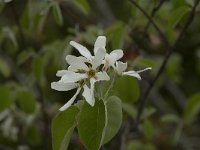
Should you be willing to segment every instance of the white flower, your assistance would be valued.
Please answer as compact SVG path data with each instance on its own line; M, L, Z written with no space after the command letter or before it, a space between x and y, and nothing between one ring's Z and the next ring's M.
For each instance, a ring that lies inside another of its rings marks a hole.
M138 74L140 73L147 70L151 69L153 69L149 67L142 70L136 71L131 70L133 71L129 71L125 72L125 71L127 68L127 63L124 63L120 61L117 61L116 64L115 69L119 75L126 75L135 77L140 80L141 80L141 76Z
M105 57L103 61L100 62L104 64L104 69L107 70L111 65L114 69L114 66L117 60L118 60L123 57L123 51L120 49L113 50L110 54L106 53L106 48L105 50L106 42L106 37L104 36L98 36L95 42L94 47L94 56L92 56L89 50L85 47L78 43L74 41L70 41L70 44L79 51L80 54L85 57L88 61L92 62L92 60L94 57L98 57L99 53L98 52L100 48L102 54L103 54L104 51L106 54L104 56ZM104 55L100 55L102 56Z
M114 66L117 60L121 59L123 56L123 51L120 49L115 49L117 50L113 50L110 54L106 53L105 58L103 61L104 67L105 70L107 70L111 65L114 69ZM106 52L105 45L106 47L106 37L104 36L98 36L98 37L95 43L94 48L94 52L99 48L105 49Z
M105 37L101 36L99 36L96 41L94 45L94 57L91 53L87 48L80 44L74 41L70 41L70 45L71 45L76 49L80 52L79 53L87 59L87 61L92 62L94 58L95 57L99 57L103 56L104 59L106 51L105 48L105 39L106 41ZM101 56L98 56L99 55Z
M91 66L87 66L85 63L86 61L85 59L81 57L77 57L72 55L67 55L66 60L70 66L68 70L64 70L58 71L56 75L62 78L58 82L54 82L51 84L51 88L60 91L66 91L71 90L77 88L77 90L75 94L65 105L60 108L60 111L63 111L73 104L77 96L80 92L83 87L83 92L82 94L85 98L88 103L92 106L94 106L95 102L94 93L94 86L95 82L104 80L108 80L110 79L106 72L98 72L97 69L102 63L102 59L103 60L105 56L105 52L103 49L99 48L96 53L96 55L92 58L90 58L91 61L89 62ZM90 86L89 88L85 82L89 81Z
M65 83L61 80L57 81L59 82L52 82L51 84L51 88L56 90L59 91L67 91L77 88L77 90L73 97L63 106L58 110L63 111L65 110L72 105L72 104L75 100L81 89L80 85L78 84L80 83L73 82ZM73 73L67 70L61 70L59 71L58 71L56 75L59 77L61 77L67 74L69 74Z
M135 77L138 79L141 79L139 73L147 70L152 68L147 68L143 70L137 71L125 71L127 68L127 63L124 63L118 60L123 57L123 51L120 49L113 50L110 54L106 53L106 48L105 50L106 42L106 37L104 36L98 36L94 45L94 55L92 55L90 51L85 47L78 43L74 41L70 41L70 44L76 49L77 49L82 56L77 57L72 55L70 55L66 56L66 60L69 65L68 69L66 70L61 70L57 72L56 76L61 77L59 81L51 83L51 88L60 91L68 91L73 89L77 89L76 92L72 98L64 105L58 110L63 111L65 110L73 104L76 98L83 88L82 96L85 98L86 102L92 106L94 106L95 103L94 92L95 83L99 81L105 81L110 80L110 78L106 72L110 67L114 68L115 71L120 75L127 75Z
M117 60L118 60L123 57L123 51L120 49L116 49L118 50L114 50L109 54L106 53L106 55L104 61L104 67L106 71L111 65L114 69L115 66L114 66Z

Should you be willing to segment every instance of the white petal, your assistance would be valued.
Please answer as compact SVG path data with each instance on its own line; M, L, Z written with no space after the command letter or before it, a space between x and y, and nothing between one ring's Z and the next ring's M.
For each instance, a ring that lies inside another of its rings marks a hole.
M122 55L124 55L122 50L120 49L115 49L117 50L113 50L110 54L110 55L115 54L117 55L116 59L118 60L124 56Z
M88 70L88 66L82 61L83 60L77 57L72 55L68 55L67 57L66 55L66 60L70 66L71 66L77 69L84 70Z
M82 94L86 101L86 102L92 106L91 92L87 85L85 83L83 87L84 90Z
M90 80L90 84L91 88L90 86L91 99L91 106L94 106L95 102L94 93L94 85L96 81L95 79L91 78Z
M51 84L51 88L56 90L59 91L68 91L73 89L77 87L77 84L75 83L64 83L60 81L56 82L52 82Z
M86 84L84 84L83 89L84 89L83 94L82 94L86 101L86 102L92 106L94 106L95 101L94 94L94 87L95 79L92 79L91 77L90 82L90 87L91 85L90 89Z
M110 78L106 72L99 72L96 74L97 80L97 81L101 81L105 80L106 81L110 80Z
M68 69L70 71L77 72L79 70L73 66L69 66Z
M65 76L66 75L67 76L72 75L76 72L68 70L64 71L62 69L59 73L59 70L56 75L63 75L61 77Z
M82 56L78 56L80 57L76 57L83 62L88 62L90 61L86 58Z
M121 73L125 71L127 67L127 63L124 63L120 61L117 61L116 64L116 68L114 69L116 69L118 74L123 74Z
M90 59L91 55L90 51L85 47L78 43L74 41L70 41L70 45L71 45L78 50L80 54L88 59Z
M91 64L92 62L92 68L95 69L100 66L103 62L103 60L106 54L106 51L102 48L98 48L98 49L94 57L94 59L93 57Z
M115 62L116 62L118 57L117 54L113 53L112 55L108 54L107 54L105 58L105 62L107 67L114 66Z
M63 111L64 111L72 105L75 100L77 96L80 92L81 88L78 88L76 92L72 98L64 105L58 110Z
M74 73L72 74L64 74L66 75L62 76L61 81L65 83L69 83L76 82L80 80L84 79L88 77L87 74Z
M98 36L94 45L94 54L96 55L98 48L102 48L105 49L106 43L106 37L104 36Z
M146 68L142 70L136 71L138 73L144 72L144 71L152 69L153 68L149 67L147 68Z
M61 77L66 74L72 71L66 70L59 70L58 72L57 70L56 76Z
M126 72L123 72L123 75L127 75L135 77L140 80L141 80L141 78L139 74L135 71L130 71Z

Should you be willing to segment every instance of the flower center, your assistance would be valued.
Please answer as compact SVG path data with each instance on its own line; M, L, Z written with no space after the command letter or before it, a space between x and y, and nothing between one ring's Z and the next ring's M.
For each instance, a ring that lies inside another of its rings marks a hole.
M96 71L92 69L90 69L87 73L87 74L89 78L94 77L95 77L96 73Z

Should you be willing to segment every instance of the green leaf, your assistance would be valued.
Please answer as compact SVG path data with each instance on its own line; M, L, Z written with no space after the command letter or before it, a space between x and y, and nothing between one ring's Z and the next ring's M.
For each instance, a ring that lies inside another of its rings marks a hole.
M180 67L181 69L181 65L182 59L180 55L175 53L172 57L171 56L168 65L167 63L166 69L166 73L169 77L171 79L175 81L179 81L179 74L181 70Z
M26 137L28 142L32 145L37 145L41 143L42 142L41 133L38 127L34 125L33 125L29 127L28 128L26 132Z
M5 3L1 0L0 1L0 11L1 13L4 9L6 5L6 3Z
M156 150L157 148L152 144L154 143L147 143L143 144L144 148L142 149L147 150Z
M33 94L32 93L32 92L24 90L23 91L19 91L18 95L17 96L17 103L20 109L26 113L33 113L35 111L36 107L36 100Z
M28 49L25 51L23 51L20 53L19 54L17 57L17 65L20 65L24 63L28 60L33 56L34 56L34 53L32 49L30 49L32 48Z
M118 97L114 96L112 96L108 98L105 103L106 107L106 119L107 117L106 127L104 131L105 133L103 143L104 144L110 141L116 134L120 128L121 127L122 119L122 110L121 101Z
M32 65L32 69L36 79L39 81L42 79L44 69L43 68L43 61L44 61L41 57L38 57L34 58Z
M144 133L145 137L149 140L151 140L153 138L154 132L153 124L148 120L145 120L143 125Z
M124 39L125 35L125 29L126 29L123 23L122 22L118 22L114 24L109 28L108 28L106 32L106 36L111 40L112 47L113 49L118 48L122 48L123 46Z
M137 79L136 79L133 77L128 76L124 76L120 78L116 81L116 82L113 88L114 94L114 95L118 96L121 100L128 103L132 103L136 102L139 97L140 93L140 91Z
M189 13L190 8L186 5L182 5L184 6L179 6L181 7L177 8L173 11L172 10L171 16L169 21L172 27L175 27L187 13L188 11Z
M178 145L177 144L179 141L182 134L183 129L183 125L180 123L177 127L174 134L174 135L172 140L174 141L172 141L174 145Z
M4 0L5 4L6 3L12 2L12 0Z
M74 104L75 106L79 108L79 110L81 110L83 105L85 101L83 100L78 100L77 103Z
M65 111L61 112L53 119L52 124L52 138L53 150L67 150L69 144L70 138L76 125L76 116L78 115L79 111L78 107L72 106Z
M194 1L192 0L185 0L185 1L188 5L193 6L194 5Z
M3 85L1 86L0 87L0 112L4 110L9 107L11 107L9 106L13 103L12 102L10 95L10 91L8 87L4 85Z
M16 40L15 34L12 30L12 29L8 27L4 27L2 30L3 34L4 32L5 37L7 37L12 43L15 49L19 48L18 47L17 38Z
M78 132L81 140L87 149L88 150L96 150L100 149L101 145L103 132L106 122L105 111L105 107L103 101L104 100L96 100L95 104L92 108L88 103L85 102L82 108L82 110L79 117L78 126Z
M156 111L156 109L152 107L148 107L146 108L145 108L143 113L141 117L141 119L145 119L149 117L155 113Z
M127 150L142 150L143 149L143 145L144 145L141 141L137 140L131 140L133 141L129 141L127 145Z
M0 58L0 72L3 76L8 77L10 76L11 72L10 68L6 61Z
M85 15L89 14L90 8L90 7L87 0L73 0L72 2L83 11L83 13L87 14Z
M200 111L200 93L198 93L196 94L189 98L189 99L184 112L184 119L185 123L190 124L188 123L192 123L195 119L197 115Z
M134 64L137 64L137 66L146 67L150 67L155 68L157 64L157 62L153 59L148 58L144 58L140 57L141 58L136 58L138 59L134 60Z
M177 123L181 120L180 119L177 115L173 114L168 114L163 116L162 115L161 121L167 123L165 122L169 123L173 123L173 122Z
M133 118L131 119L135 119L137 114L137 110L136 109L133 105L126 103L123 102L122 105L123 110L130 116Z
M62 26L63 24L63 18L61 10L58 2L56 1L54 1L53 4L53 10L54 18L56 22L59 26Z

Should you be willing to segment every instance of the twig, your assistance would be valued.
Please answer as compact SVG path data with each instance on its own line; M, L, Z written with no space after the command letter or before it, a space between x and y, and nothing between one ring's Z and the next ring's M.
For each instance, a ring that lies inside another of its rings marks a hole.
M162 39L164 43L167 47L169 47L169 43L168 40L164 34L161 30L156 24L152 18L153 17L149 16L145 10L133 0L128 0L134 5L136 6L134 7L137 7L149 21L157 31Z
M142 114L144 109L145 103L150 92L153 87L158 79L159 79L160 75L163 73L167 63L172 53L174 52L183 36L186 30L192 22L195 15L195 12L198 5L200 1L200 0L196 0L194 5L189 16L180 32L179 36L178 36L173 45L169 48L165 57L155 77L152 82L151 81L147 89L144 94L140 97L140 101L138 102L140 102L138 106L138 112L136 120L137 124L140 120L140 118Z
M151 18L153 18L157 12L159 10L166 0L160 0L159 4L155 7L153 9L151 13ZM148 21L144 29L144 33L146 33L150 25L151 24L149 20Z

